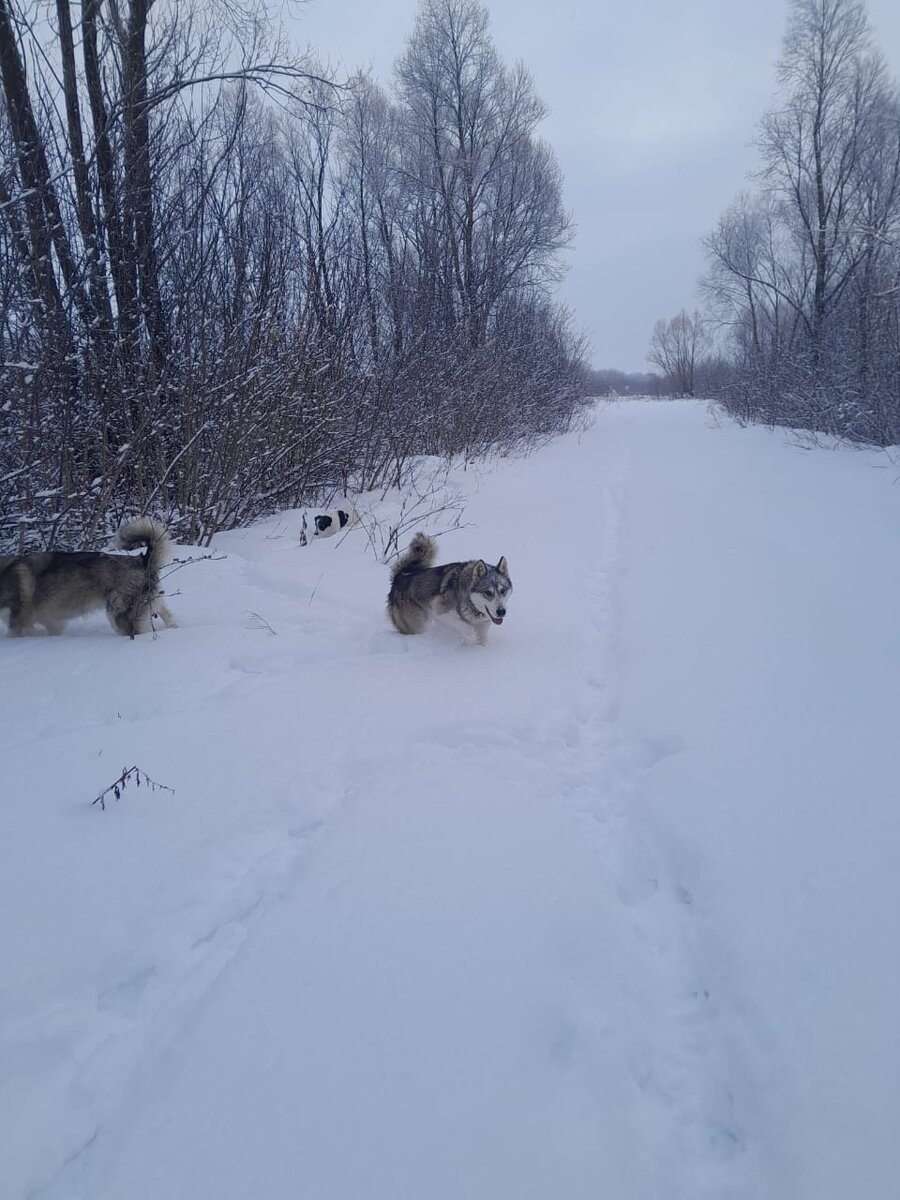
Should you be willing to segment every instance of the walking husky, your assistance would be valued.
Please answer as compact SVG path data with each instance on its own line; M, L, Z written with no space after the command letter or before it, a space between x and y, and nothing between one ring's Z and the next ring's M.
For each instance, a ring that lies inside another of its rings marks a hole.
M490 624L501 625L505 616L512 586L505 557L501 557L496 567L479 560L433 566L438 550L436 541L423 532L415 534L408 548L392 567L390 590L387 603L388 614L395 628L402 634L416 634L422 632L433 614L453 612L472 629L479 644L485 644Z
M159 571L169 559L170 541L165 528L148 518L140 518L122 527L115 538L118 546L125 550L146 545L146 552L139 556L111 555L99 552L54 551L0 559L0 615L6 616L9 637L33 633L35 624L44 626L49 634L61 634L68 620L104 607L114 631L131 638L139 633L151 631L153 617L158 615L167 627L173 627L176 622L161 596Z

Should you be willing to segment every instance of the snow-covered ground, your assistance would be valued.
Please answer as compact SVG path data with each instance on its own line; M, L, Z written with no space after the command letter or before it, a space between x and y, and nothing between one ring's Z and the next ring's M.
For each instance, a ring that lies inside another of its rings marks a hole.
M516 587L508 618L485 649L463 644L450 622L405 640L384 619L387 576L362 531L301 548L297 513L217 538L218 556L179 570L170 581L179 629L131 642L113 636L102 617L75 624L64 637L0 642L0 1197L75 1200L694 1200L879 1200L895 1195L900 1101L900 792L897 725L900 654L900 466L882 453L802 447L787 435L716 422L701 405L628 402L602 408L590 433L561 439L530 458L457 474L469 526L441 538L444 558L507 555ZM103 812L89 801L132 762L175 793L129 788Z

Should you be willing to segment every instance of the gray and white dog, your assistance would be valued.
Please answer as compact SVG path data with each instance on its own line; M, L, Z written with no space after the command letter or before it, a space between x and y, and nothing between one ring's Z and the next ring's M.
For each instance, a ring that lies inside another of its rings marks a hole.
M438 549L436 540L420 532L415 534L409 546L392 567L387 610L394 627L402 634L416 634L423 631L432 615L453 612L474 631L478 643L484 645L491 624L502 624L513 587L505 556L494 567L481 559L433 566Z
M68 620L104 607L114 631L129 637L152 630L153 616L159 616L167 628L176 624L161 595L159 571L169 561L171 544L166 528L148 518L139 518L120 528L115 541L125 551L144 545L147 551L140 556L112 555L99 552L49 551L0 560L0 615L7 620L9 637L33 633L35 625L42 625L49 634L61 634Z

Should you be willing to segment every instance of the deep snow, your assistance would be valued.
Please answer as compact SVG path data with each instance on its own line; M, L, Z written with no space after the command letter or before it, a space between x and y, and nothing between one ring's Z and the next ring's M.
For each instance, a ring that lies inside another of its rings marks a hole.
M169 579L179 629L127 643L98 618L75 624L64 637L0 641L0 963L0 1196L80 1200L281 1200L476 1200L601 1197L636 1200L890 1197L895 1186L894 1139L900 1118L900 987L896 700L900 644L899 466L887 455L818 446L713 419L702 405L626 402L601 408L592 431L561 439L530 458L456 474L468 497L467 526L440 539L444 557L508 555L516 589L507 620L484 649L463 643L449 621L419 638L400 638L382 613L387 579L362 530L301 548L297 513L217 538L218 557L183 568ZM103 813L89 801L132 762L176 793L132 789Z

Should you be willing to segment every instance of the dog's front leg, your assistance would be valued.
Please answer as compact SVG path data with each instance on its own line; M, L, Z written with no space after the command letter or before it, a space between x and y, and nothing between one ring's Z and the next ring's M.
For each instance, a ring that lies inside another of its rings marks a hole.
M8 620L8 637L14 637L31 636L37 632L33 623L30 612L22 610L17 611L11 611Z

